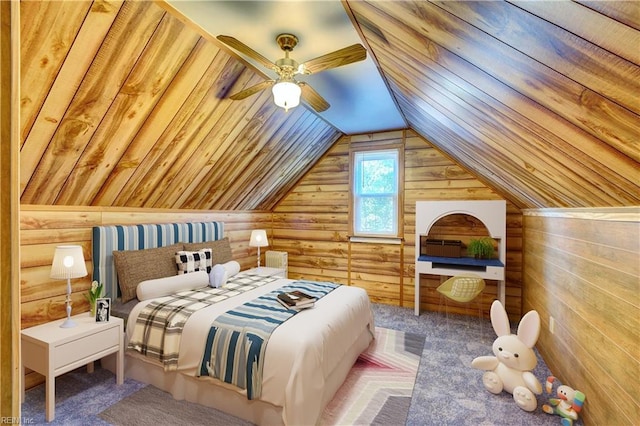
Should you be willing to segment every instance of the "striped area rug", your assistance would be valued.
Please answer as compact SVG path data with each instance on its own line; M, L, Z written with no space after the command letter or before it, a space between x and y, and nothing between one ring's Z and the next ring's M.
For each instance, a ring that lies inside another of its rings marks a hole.
M377 327L374 340L369 347L358 359L343 384L325 410L320 422L321 425L338 425L405 424L410 404L418 368L425 341L425 336Z

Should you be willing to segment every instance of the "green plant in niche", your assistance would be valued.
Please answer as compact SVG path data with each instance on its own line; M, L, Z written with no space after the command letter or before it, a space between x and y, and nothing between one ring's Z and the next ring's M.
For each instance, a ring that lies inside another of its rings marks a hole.
M486 259L493 258L494 254L494 240L489 237L484 237L477 239L471 239L467 247L467 253L471 255L476 258L481 258Z

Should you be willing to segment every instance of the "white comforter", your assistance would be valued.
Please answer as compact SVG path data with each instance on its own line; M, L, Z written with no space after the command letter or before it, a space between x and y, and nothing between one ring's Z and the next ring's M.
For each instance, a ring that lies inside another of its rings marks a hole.
M356 287L340 286L316 302L314 308L302 311L278 327L271 336L266 349L261 400L283 408L283 420L285 424L315 424L323 409L321 397L326 379L364 330L368 327L373 337L373 318L368 296L364 290ZM223 312L294 281L281 278L262 287L221 302L193 313L185 325L181 339L178 371L194 377L201 361L207 334L214 319ZM139 312L152 299L140 303L132 310L127 325L127 343ZM231 386L218 381L221 386Z

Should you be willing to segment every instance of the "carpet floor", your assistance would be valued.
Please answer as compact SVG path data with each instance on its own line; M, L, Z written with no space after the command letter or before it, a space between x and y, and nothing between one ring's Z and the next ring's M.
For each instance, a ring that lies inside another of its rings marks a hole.
M354 424L389 424L394 421L404 423L409 409L417 371L425 339L419 335L377 327L376 338L365 352L359 357L344 383L328 406L320 422L324 426ZM246 426L251 424L213 409L184 401L175 401L171 395L152 386L147 386L114 404L97 415L110 424L122 426L156 426L159 418L166 424L210 425L215 418L215 424Z
M216 424L234 426L250 426L251 423L211 408L182 400L174 400L170 394L152 386L146 386L101 412L97 416L111 425L128 426L156 426L160 424L169 425L201 425Z
M374 304L373 308L377 326L416 335L424 336L424 345L422 349L415 383L406 419L386 419L380 424L416 426L421 425L557 425L561 422L559 417L546 414L539 408L533 412L525 412L517 407L510 394L505 392L495 395L485 390L481 380L483 372L470 367L471 360L477 356L492 354L491 346L495 336L489 321L451 315L447 318L437 313L425 312L418 316L413 315L413 309ZM110 407L149 386L127 378L122 386L116 386L113 373L98 367L93 374L87 374L83 368L56 378L56 419L50 425L112 425L99 415ZM46 424L44 417L45 384L29 389L22 405L22 422L35 425ZM190 424L183 415L177 420L160 413L152 424L158 426L180 424ZM543 384L550 373L539 356L539 362L533 373ZM210 425L247 424L234 422L239 419L211 418ZM548 397L542 394L538 399L538 408Z

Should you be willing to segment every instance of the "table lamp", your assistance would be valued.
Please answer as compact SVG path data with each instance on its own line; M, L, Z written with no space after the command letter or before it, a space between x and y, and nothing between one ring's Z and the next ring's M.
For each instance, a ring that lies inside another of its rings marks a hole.
M265 230L253 230L251 234L249 245L252 247L258 247L257 262L257 267L260 268L260 248L263 247L268 246L268 241L267 236Z
M59 327L66 328L76 327L76 323L71 318L71 286L70 282L72 278L79 278L87 275L87 272L82 247L78 245L68 245L64 246L56 246L50 276L53 279L67 279L67 284L66 307L67 318Z

